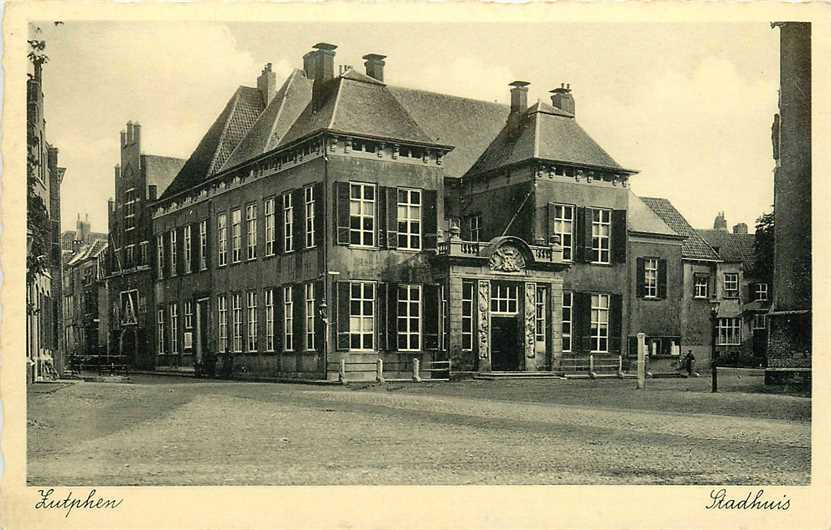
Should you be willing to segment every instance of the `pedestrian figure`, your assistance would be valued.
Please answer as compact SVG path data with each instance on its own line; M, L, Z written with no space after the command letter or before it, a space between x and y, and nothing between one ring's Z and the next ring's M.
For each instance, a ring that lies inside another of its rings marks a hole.
M695 363L695 358L692 350L689 350L685 360L686 368L688 375L691 376L693 375Z

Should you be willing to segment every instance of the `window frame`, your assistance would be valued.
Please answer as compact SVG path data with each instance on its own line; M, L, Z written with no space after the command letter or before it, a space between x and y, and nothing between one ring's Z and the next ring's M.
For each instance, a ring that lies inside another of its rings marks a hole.
M591 353L609 353L610 329L609 323L611 295L604 293L591 293L591 300L590 347ZM605 315L605 321L601 317ZM605 333L602 332L605 326ZM605 306L602 304L605 300Z
M769 298L769 287L768 283L764 282L758 282L753 285L753 289L754 301L766 302Z
M699 299L709 299L709 290L710 276L705 274L694 274L694 298ZM703 294L700 293L700 287L703 287Z
M477 213L476 214L472 214L465 217L465 222L467 225L467 234L470 239L470 241L479 242L481 241L481 214Z
M275 352L275 347L274 320L275 319L274 302L274 288L264 289L265 324L265 351L270 352Z
M717 346L740 346L742 342L742 325L741 318L737 317L727 317L725 318L719 318L717 322ZM734 342L730 342L731 338Z
M547 330L548 320L547 313L548 289L538 284L535 289L535 299L534 303L535 313L535 341L537 345L541 344L545 347L547 340Z
M183 269L184 267L184 274L188 274L192 272L191 268L192 258L192 232L191 227L189 224L183 227L183 236L184 258Z
M357 182L349 181L349 245L354 247L375 248L377 244L377 238L376 234L377 226L376 221L377 213L378 195L377 185L372 183ZM366 199L366 190L372 189L372 199ZM359 191L359 197L353 197L353 190L357 188ZM353 228L353 220L357 218L358 222L358 228ZM358 214L353 214L353 205L357 204ZM364 226L367 219L371 225L368 229ZM357 242L354 241L355 234L357 234ZM369 210L368 214L365 210Z
M644 299L658 299L658 293L659 258L651 257L645 257L643 262L644 264L644 275L643 279L644 293Z
M474 280L463 280L462 285L462 312L461 323L462 351L473 351L474 347L474 335L475 297L476 289ZM469 346L466 346L466 339L469 339ZM466 323L470 324L466 328Z
M396 189L396 196L397 242L397 249L407 251L418 251L422 250L422 223L423 193L421 189L415 188L406 188L400 187ZM402 220L402 207L404 215ZM417 203L412 199L417 198ZM417 245L412 245L414 240Z
M569 262L573 262L574 258L574 243L575 217L576 209L575 205L569 204L554 203L554 235L559 236L561 246L563 250L563 261ZM565 211L570 211L571 219L565 217ZM565 229L567 225L569 229L568 233ZM558 209L562 210L558 215ZM568 236L568 242L566 242L566 236Z
M257 319L257 290L250 290L246 292L246 309L247 313L246 326L246 351L251 352L256 352L259 348L258 340Z
M222 212L217 215L217 268L225 267L228 263L228 217L227 212Z
M764 313L754 313L751 325L751 329L755 332L761 330L767 330L767 315ZM762 324L760 327L758 324L760 320Z
M177 274L177 238L176 234L177 230L175 228L169 231L170 235L169 241L170 261L170 277L175 277Z
M291 352L295 351L294 336L294 316L293 312L294 306L294 285L286 285L282 288L283 298L283 352Z
M231 211L231 236L232 242L231 263L234 264L242 262L241 233L242 214L240 208L236 208Z
M563 291L561 326L561 332L562 344L561 348L564 353L570 353L573 349L573 332L574 318L573 291ZM568 346L566 348L566 341L568 342ZM568 311L568 316L566 316L566 311ZM566 298L568 299L568 303L566 303Z
M724 298L739 298L739 286L740 280L738 272L724 272L723 275ZM728 288L728 284L733 284L736 286L732 289ZM736 278L728 282L728 276Z
M499 316L510 316L517 315L519 311L519 284L514 283L492 282L491 285L490 310L491 314Z
M422 305L423 299L422 286L418 284L398 284L396 316L397 332L396 342L398 351L409 352L421 351L422 343L421 334L423 309ZM402 338L404 346L402 348Z
M315 305L316 301L315 282L308 282L304 284L304 305L305 309L304 316L304 351L316 351L316 339L315 332L316 316Z
M208 247L207 236L208 232L207 228L208 220L206 219L202 219L199 224L200 249L199 270L203 271L207 270L207 251Z
M169 304L170 330L170 335L169 339L171 354L179 354L178 335L178 305L175 301Z
M295 251L294 230L294 206L293 195L291 191L287 191L282 194L283 230L283 253L291 253Z
M228 315L227 296L224 294L219 294L217 298L218 326L218 349L220 353L224 353L228 351L229 342L228 331Z
M237 292L232 294L232 305L231 309L232 315L232 351L236 353L241 353L243 345L243 333L242 329L243 325L242 304L241 293Z
M611 264L611 226L612 210L607 208L588 208L592 213L592 241L591 246L592 254L590 263L595 264L606 265Z
M313 185L303 187L304 199L304 219L305 249L315 248L316 244L316 232L315 220L317 204L316 205L315 186Z
M349 281L350 304L349 321L349 351L371 352L376 350L376 343L375 336L376 332L375 317L376 313L377 285L372 281ZM360 328L356 330L353 325L357 318ZM354 287L358 287L358 298L355 297ZM356 337L358 347L353 347L353 341ZM353 311L357 304L359 310L358 315ZM366 314L365 309L369 303L370 313ZM367 298L367 289L371 294ZM364 326L369 322L369 328Z
M257 202L252 202L247 204L246 205L246 257L246 261L257 260Z
M165 312L163 308L159 308L157 311L157 347L158 349L157 354L162 354L166 353L165 348L166 344L165 335Z
M264 200L265 232L265 256L274 256L276 253L276 210L275 212L276 200L272 195Z

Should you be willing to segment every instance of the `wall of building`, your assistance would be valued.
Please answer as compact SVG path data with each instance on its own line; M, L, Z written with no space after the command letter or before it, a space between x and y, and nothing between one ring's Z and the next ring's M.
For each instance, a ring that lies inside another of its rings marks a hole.
M683 260L683 279L681 309L682 334L681 349L682 356L692 352L696 360L696 365L701 369L709 369L711 361L713 344L712 345L714 323L711 314L712 301L717 277L715 263ZM696 275L706 275L709 279L708 297L703 298L695 298L694 282Z

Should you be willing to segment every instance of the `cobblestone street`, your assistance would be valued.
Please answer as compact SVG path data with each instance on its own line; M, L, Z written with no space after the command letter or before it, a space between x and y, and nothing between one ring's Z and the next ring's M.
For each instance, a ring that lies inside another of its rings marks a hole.
M280 384L203 381L182 378L134 376L132 384L91 383L35 385L28 396L28 483L58 485L489 484L807 484L810 479L810 398L737 392L707 393L707 379L650 381L648 392L636 392L633 381L471 381L459 383L366 385L352 388Z

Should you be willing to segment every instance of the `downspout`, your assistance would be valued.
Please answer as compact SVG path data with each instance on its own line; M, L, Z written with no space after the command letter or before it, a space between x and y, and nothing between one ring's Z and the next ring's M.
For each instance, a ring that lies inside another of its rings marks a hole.
M328 142L332 141L331 138L324 137L322 144L323 150L324 172L322 201L323 205L323 228L324 232L322 250L323 298L325 300L329 298L328 263L328 247L330 239L328 225L329 216L328 213L329 206L328 199L329 194L328 175ZM334 300L329 300L327 304L327 314L321 316L324 320L323 355L323 379L328 381L328 353L331 331L330 327L332 310Z

